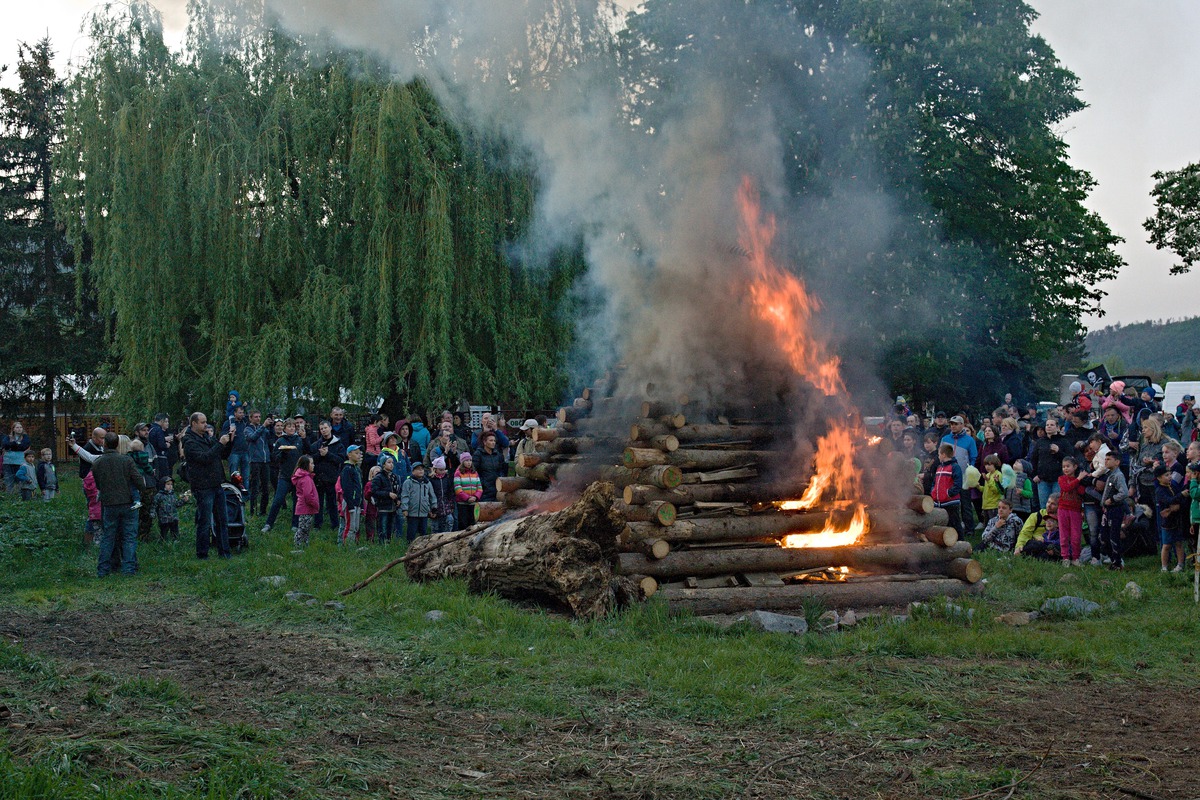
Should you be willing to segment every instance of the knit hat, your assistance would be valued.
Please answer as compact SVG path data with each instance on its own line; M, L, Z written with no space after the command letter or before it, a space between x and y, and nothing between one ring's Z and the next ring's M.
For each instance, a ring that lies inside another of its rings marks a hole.
M1125 389L1126 385L1124 381L1116 380L1118 381L1113 381L1110 385L1110 389L1115 389L1118 394L1123 394Z
M446 469L446 462L444 457L440 456L432 460L432 468L442 470Z
M1171 471L1168 467L1162 464L1160 464L1154 467L1153 472L1155 478L1161 477Z
M1152 386L1148 386L1144 388L1143 387L1142 392L1148 395L1153 400L1156 396L1155 390Z
M420 461L415 461L412 465L411 469L415 472L418 469L424 471L424 463Z
M1187 470L1195 472L1200 472L1200 462L1192 462L1187 465Z
M1069 386L1069 391L1073 394L1078 393L1082 390L1082 386L1081 382L1077 381L1072 381Z
M465 452L460 455L460 463L470 463L474 460L470 452Z

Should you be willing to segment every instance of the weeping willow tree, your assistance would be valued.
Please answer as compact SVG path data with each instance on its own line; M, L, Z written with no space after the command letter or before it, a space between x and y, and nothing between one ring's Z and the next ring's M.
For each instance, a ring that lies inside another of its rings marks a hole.
M532 173L502 139L455 123L423 83L397 84L370 58L287 36L261 18L193 0L187 45L179 54L165 47L155 10L141 2L91 19L93 47L69 87L62 169L69 176L59 202L73 242L92 242L91 272L110 322L111 350L101 387L131 414L163 409L216 407L231 388L272 408L302 396L323 403L384 397L393 408L433 408L463 397L539 405L555 402L566 380L560 369L572 333L562 314L573 280L583 268L578 250L560 251L534 268L513 263L507 255L528 233L536 190Z

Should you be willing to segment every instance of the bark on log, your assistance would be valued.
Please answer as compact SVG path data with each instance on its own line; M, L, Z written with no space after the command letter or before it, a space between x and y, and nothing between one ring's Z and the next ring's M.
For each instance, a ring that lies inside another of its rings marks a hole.
M911 510L919 513L928 514L932 513L936 508L934 499L927 495L914 495L908 499L906 506Z
M670 453L665 453L658 450L631 447L624 450L623 457L623 465L629 468L642 468L655 465L673 465L685 469L720 469L760 462L769 459L773 454L757 451L735 450L714 450L680 449Z
M982 566L978 561L968 558L956 558L946 564L945 575L973 584L977 583L982 579L983 573Z
M476 520L480 522L493 522L500 519L508 510L509 507L503 502L490 502L480 502L476 504L477 511L476 516Z
M565 406L558 409L557 418L560 423L573 423L587 416L591 409L580 408L572 406Z
M661 587L659 594L667 603L670 613L676 614L690 612L699 616L715 614L729 614L755 610L787 611L803 609L815 600L833 608L899 607L914 601L923 601L942 596L950 597L982 592L982 584L969 584L956 579L946 578L908 582L852 583L817 583L788 585L781 587L754 587L730 589L690 589L667 585Z
M617 534L624 528L624 520L611 510L613 491L611 484L601 483L590 485L576 503L561 511L499 522L482 532L482 537L472 537L450 543L406 564L410 579L421 582L446 578L465 578L472 593L494 592L509 599L538 602L566 609L578 616L597 617L613 611L618 601L610 564ZM455 534L436 534L419 538L412 546L416 551Z
M618 451L623 443L620 439L609 437L587 436L577 437L558 437L545 444L544 452L550 455L562 455L583 454L607 448L612 452Z
M659 488L670 489L680 486L683 479L683 472L677 467L666 465L659 465L640 469L631 469L619 466L604 467L601 471L601 479L614 483L618 487L622 487L632 484L648 484Z
M751 484L692 484L672 489L665 489L655 486L637 483L624 486L622 492L624 501L631 506L658 501L670 502L678 507L690 505L699 502L750 502L770 500L778 496L762 486Z
M622 552L636 553L655 560L663 558L671 552L670 543L660 539L644 540L622 543L618 538L618 546Z
M954 528L948 527L937 527L928 529L922 532L922 535L929 541L940 546L948 547L952 546L959 541L959 532Z
M544 488L544 485L524 477L506 477L499 477L496 482L496 488L497 492L510 492L522 489L539 489Z
M650 522L667 528L676 522L677 510L671 502L657 501L641 505L629 505L622 501L616 501L613 507L629 522Z
M674 435L680 443L737 441L770 442L783 440L790 442L794 431L786 426L763 425L746 425L692 424L679 427L669 426L658 420L644 417L630 428L630 440L637 441L647 439L654 436L668 434Z
M656 577L678 577L751 572L782 572L829 566L845 566L862 569L895 568L915 572L928 565L948 562L956 558L965 558L971 556L971 544L962 542L945 549L929 543L877 545L824 548L770 548L682 551L673 552L664 559L653 562L637 554L621 554L617 568L620 574L644 574ZM670 528L660 528L663 539L671 540L670 534L686 523L681 522ZM630 528L647 523L631 523Z
M521 509L536 505L544 500L550 492L530 489L522 489L511 492L507 492L497 495L498 501L504 504L506 508L513 509Z
M532 438L535 443L548 442L554 441L561 435L565 434L564 429L556 427L557 428L535 428L532 432Z

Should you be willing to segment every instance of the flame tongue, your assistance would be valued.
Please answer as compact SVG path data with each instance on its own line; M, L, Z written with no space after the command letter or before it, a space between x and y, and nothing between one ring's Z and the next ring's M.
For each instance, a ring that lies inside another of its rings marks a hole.
M772 335L775 344L793 370L827 396L845 396L845 386L840 373L840 362L813 333L813 316L819 309L819 302L809 295L802 280L777 265L770 254L776 229L774 217L761 213L758 195L747 177L739 189L737 200L740 216L739 243L748 255L750 270L748 296L754 315ZM835 530L832 522L820 533L790 534L783 539L783 547L834 547L854 544L865 534L868 524L866 510L859 500L863 495L862 473L856 463L857 438L849 422L835 421L826 434L818 439L814 472L802 498L780 504L784 510L806 510L831 501L855 501L855 513L847 530Z
M827 352L824 343L811 334L812 317L820 308L819 301L808 294L804 283L795 275L778 267L770 254L776 228L774 216L762 215L757 194L749 178L744 178L738 193L738 205L741 217L739 243L748 254L751 270L748 292L753 313L773 332L777 347L786 357L793 370L829 397L845 393L845 387L840 374L840 360Z

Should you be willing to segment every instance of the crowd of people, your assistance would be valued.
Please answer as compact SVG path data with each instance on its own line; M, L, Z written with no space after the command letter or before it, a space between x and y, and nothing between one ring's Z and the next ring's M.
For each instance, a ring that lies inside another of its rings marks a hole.
M100 542L97 574L137 570L136 544L149 538L156 523L162 540L178 541L180 508L194 505L196 557L206 559L214 546L219 557L231 556L228 493L268 532L286 513L297 547L328 525L338 542L414 540L417 536L466 528L475 522L479 503L496 499L496 481L531 443L528 433L546 420L529 418L506 434L502 417L484 413L475 431L461 412L447 411L428 421L371 415L359 431L339 406L311 427L304 415L265 416L230 392L223 419L214 426L203 412L194 413L175 430L167 413L135 426L128 437L97 427L82 444L72 435L67 445L77 457L89 510L85 537ZM881 446L914 460L920 487L947 513L962 537L978 532L985 547L1076 565L1086 562L1122 569L1133 531L1140 525L1157 538L1162 569L1180 571L1200 526L1200 409L1189 394L1173 412L1160 407L1152 387L1138 392L1116 380L1103 392L1072 385L1072 400L1042 416L1033 407L1018 407L1011 398L973 426L967 414L938 412L924 420L899 399L883 433ZM19 422L1 440L6 491L28 499L53 500L59 486L50 449L35 450ZM176 478L188 486L177 494Z
M246 406L236 391L230 393L223 418L214 426L203 412L192 413L181 428L172 428L169 414L158 414L151 423L138 423L127 437L98 426L81 444L73 431L67 446L79 459L79 471L89 509L84 539L99 542L97 575L137 571L136 544L151 537L156 522L163 541L178 541L180 508L194 505L196 557L206 560L213 548L222 559L232 555L228 498L232 490L248 516L257 517L263 533L272 530L282 513L289 517L296 547L307 546L311 535L328 524L339 543L356 542L359 538L384 544L467 527L475 522L479 502L496 500L496 479L509 473L509 465L526 434L546 420L529 419L507 436L502 417L484 412L475 431L461 412L446 411L428 425L418 418L393 421L384 413L370 416L360 432L337 406L311 428L304 414L275 417ZM40 463L34 463L30 439L18 422L3 440L6 486L28 500L39 486L43 499L51 500L58 485L51 452L43 449ZM188 487L182 494L174 491L177 478Z
M1041 558L1058 559L1065 565L1106 564L1113 570L1123 569L1126 550L1140 526L1157 538L1161 570L1182 571L1188 546L1200 532L1200 409L1190 394L1173 410L1163 410L1152 387L1139 391L1116 380L1102 391L1072 383L1070 401L1041 416L1034 407L1019 408L1008 395L1006 402L973 426L967 415L938 412L925 422L899 399L882 438L895 452L915 459L921 488L946 512L961 535L980 533L985 547Z

